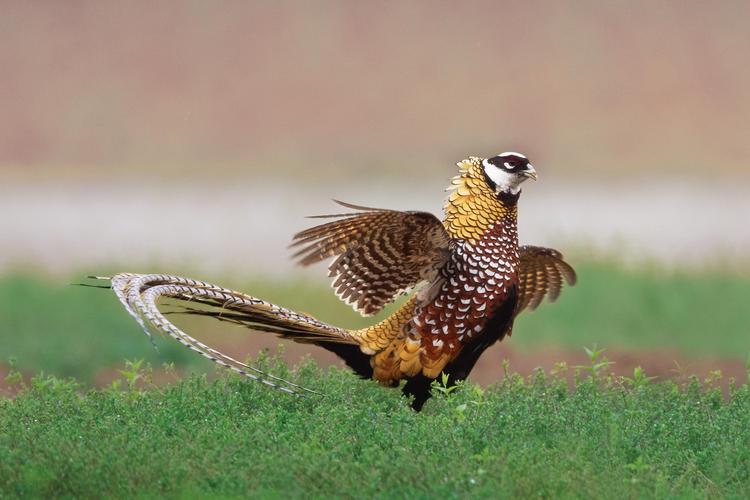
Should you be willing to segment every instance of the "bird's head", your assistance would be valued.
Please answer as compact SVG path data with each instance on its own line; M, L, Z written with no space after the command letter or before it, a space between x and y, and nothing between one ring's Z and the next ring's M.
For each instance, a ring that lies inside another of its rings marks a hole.
M470 241L475 241L482 237L487 229L501 219L508 217L516 218L517 204L520 194L520 185L528 178L537 179L536 171L525 156L515 152L507 152L488 158L470 157L458 163L459 174L452 179L448 198L445 205L446 218L445 223L450 234L454 237Z
M538 176L534 168L529 161L524 155L513 152L505 152L493 157L482 160L481 165L485 181L492 190L497 194L504 193L514 195L518 194L520 190L520 185L529 178L537 180Z

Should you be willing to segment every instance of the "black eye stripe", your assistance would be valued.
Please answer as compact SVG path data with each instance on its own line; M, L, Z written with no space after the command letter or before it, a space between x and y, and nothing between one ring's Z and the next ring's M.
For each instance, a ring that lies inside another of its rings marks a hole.
M529 162L526 158L513 155L506 155L504 156L496 156L487 160L487 162L505 171L516 171L521 169L525 169Z

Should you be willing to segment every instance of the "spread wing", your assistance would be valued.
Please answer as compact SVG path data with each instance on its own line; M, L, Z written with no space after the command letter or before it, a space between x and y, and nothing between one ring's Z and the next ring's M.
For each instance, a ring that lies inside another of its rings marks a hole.
M577 278L574 269L564 261L561 253L553 249L533 246L522 246L519 250L520 262L519 273L520 289L519 298L515 314L517 315L525 309L535 310L546 296L551 303L558 298L565 280L570 286L575 285Z
M333 287L340 298L365 316L375 314L397 297L422 281L430 281L448 259L450 238L439 219L433 215L425 212L409 212L363 207L337 201L340 205L357 211L345 214L317 216L312 218L331 218L336 220L303 231L294 236L293 247L301 247L294 256L305 266L336 256L329 268L329 277L334 278Z

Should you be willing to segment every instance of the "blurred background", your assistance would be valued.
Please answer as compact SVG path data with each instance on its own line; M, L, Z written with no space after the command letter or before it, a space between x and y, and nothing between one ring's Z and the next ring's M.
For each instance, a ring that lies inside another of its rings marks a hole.
M606 347L616 370L626 374L638 365L661 377L704 376L715 369L744 380L750 345L750 168L750 39L748 2L351 2L341 1L301 2L32 2L0 0L0 376L12 362L28 375L42 370L102 385L110 381L128 358L175 362L180 370L206 370L207 366L165 340L157 354L108 292L68 286L86 275L120 271L180 273L236 288L350 327L367 324L331 294L323 267L295 269L286 250L291 235L309 224L304 215L335 211L331 197L371 206L440 212L448 182L461 158L510 150L526 153L540 172L540 182L525 187L518 227L522 241L558 247L580 271L580 285L565 292L559 302L521 319L513 337L486 354L473 379L486 383L501 378L503 358L522 373L562 361L584 363L583 346ZM201 338L242 358L280 341L221 325L192 325ZM285 354L292 363L308 352L325 364L336 361L312 347L289 346Z

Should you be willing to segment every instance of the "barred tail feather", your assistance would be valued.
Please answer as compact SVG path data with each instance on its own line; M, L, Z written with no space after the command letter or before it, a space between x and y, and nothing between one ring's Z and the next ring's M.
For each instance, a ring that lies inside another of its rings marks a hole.
M155 274L142 275L122 273L110 278L113 291L125 308L135 319L150 338L154 332L163 333L206 358L248 378L265 384L287 393L298 395L316 392L270 374L225 355L192 337L170 322L157 307L158 299L165 297L213 307L205 310L182 305L185 313L207 316L244 325L258 330L271 332L301 342L326 342L356 344L348 331L326 324L306 315L289 310L254 297L208 283L178 276Z

